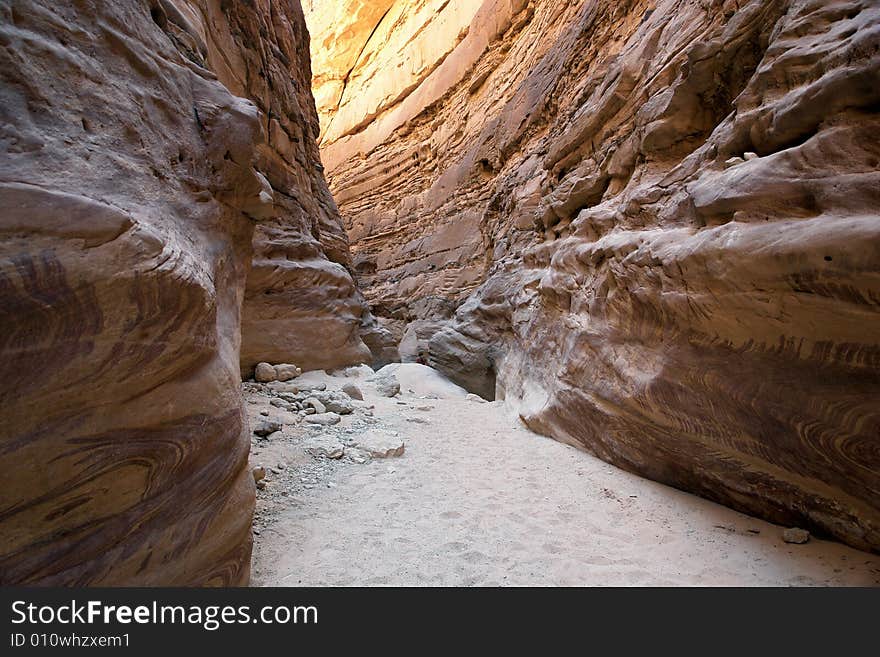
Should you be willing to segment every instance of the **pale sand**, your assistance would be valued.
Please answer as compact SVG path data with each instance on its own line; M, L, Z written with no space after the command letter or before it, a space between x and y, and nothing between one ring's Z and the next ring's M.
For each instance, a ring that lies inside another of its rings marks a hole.
M880 585L880 557L814 538L806 545L788 545L781 540L782 528L617 469L584 452L530 432L506 412L501 402L482 404L462 399L423 400L405 390L401 397L408 405L377 396L368 384L357 380L380 425L397 430L406 442L405 456L364 464L332 463L332 489L323 483L285 498L274 497L272 509L264 506L261 533L255 540L253 584L260 585L417 585L486 586L507 585L547 586L619 585ZM311 458L296 454L296 438L262 444L259 461L287 460L290 474ZM308 374L337 388L349 379ZM411 424L405 417L424 417L430 424ZM345 428L362 415L346 416L339 428ZM425 404L435 407L428 412L415 409ZM253 414L264 406L251 404Z

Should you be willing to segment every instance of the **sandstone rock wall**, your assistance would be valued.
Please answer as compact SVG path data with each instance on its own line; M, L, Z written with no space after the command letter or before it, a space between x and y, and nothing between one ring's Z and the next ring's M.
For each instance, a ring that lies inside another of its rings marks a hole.
M404 358L425 360L475 391L507 397L530 427L587 449L619 466L782 523L804 525L862 548L880 550L880 248L880 7L873 0L485 0L481 3L450 3L430 16L421 15L422 2L399 0L389 10L424 18L411 29L401 24L351 28L365 43L340 96L325 105L322 153L329 180L350 234L355 270L375 315L399 337ZM438 30L423 72L385 79L381 75L382 51L402 52L462 4L479 4L467 29Z
M261 338L280 338L279 359L310 363L298 350L334 348L330 361L352 361L366 351L356 336L361 303L344 268L347 246L321 176L314 139L317 129L307 84L309 73L302 16L295 3L145 0L0 0L0 467L0 584L236 585L249 581L253 480L246 468L249 434L241 409L239 355L242 302L249 345L259 352ZM300 331L307 314L316 326Z
M242 315L241 369L248 376L258 361L293 362L309 370L369 361L371 357L358 332L367 309L349 274L348 239L322 173L317 144L318 122L310 86L308 37L300 4L291 0L243 2L164 0L161 5L177 43L195 60L203 62L233 94L252 100L262 113L266 140L258 146L256 164L272 206L261 219L254 237L254 253Z

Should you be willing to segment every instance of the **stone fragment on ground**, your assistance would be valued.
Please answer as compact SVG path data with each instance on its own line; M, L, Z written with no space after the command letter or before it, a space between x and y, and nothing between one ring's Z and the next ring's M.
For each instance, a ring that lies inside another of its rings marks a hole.
M331 412L317 414L307 415L304 420L309 423L328 426L337 424L341 421L341 417L339 414Z
M320 398L328 411L337 413L341 415L345 415L353 413L355 408L352 398L345 393L338 391L329 391L322 394Z
M364 399L363 394L359 387L352 383L347 383L343 385L342 390L344 392L351 398L356 400L363 401Z
M288 364L277 364L273 366L276 374L277 380L284 382L295 378L302 374L302 370L297 366L293 364Z
M324 404L320 400L315 397L309 397L303 401L304 406L313 408L316 414L324 414L327 410Z
M254 377L255 381L263 383L277 381L277 374L275 368L270 364L266 362L261 362L256 365Z
M375 431L369 431L356 437L353 442L357 448L366 452L373 458L381 458L398 457L403 455L405 450L405 444L402 439L384 432Z
M379 394L385 397L393 397L400 393L401 387L396 377L390 374L376 377L370 380L371 381Z
M810 533L806 530L799 528L788 528L783 531L782 537L784 542L792 544L802 544L807 543L810 539Z
M371 457L370 453L367 451L354 446L345 448L345 456L354 463L360 464L364 464L370 461Z
M344 445L334 437L321 434L309 437L302 443L302 447L305 452L313 456L318 457L322 456L331 459L337 459L342 458L345 452Z
M260 437L266 437L282 429L282 424L274 420L267 420L259 423L253 430L254 434Z
M486 400L478 395L472 393L468 393L466 397L467 400L470 401L480 403L487 403L487 400Z

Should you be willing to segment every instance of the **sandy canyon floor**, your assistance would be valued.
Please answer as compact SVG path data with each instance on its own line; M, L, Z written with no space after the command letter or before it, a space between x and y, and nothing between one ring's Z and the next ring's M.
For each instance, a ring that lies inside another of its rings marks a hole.
M779 527L617 469L581 451L528 431L500 402L481 403L427 369L409 365L398 371L402 389L395 398L380 396L366 368L347 370L345 376L311 372L290 383L300 386L323 385L330 391L354 382L365 397L333 426L316 425L270 404L277 393L271 386L245 384L245 394L252 427L270 418L284 427L264 438L254 437L250 465L265 467L264 488L258 490L252 582L256 585L447 585L451 586L546 585L880 585L880 557L816 538L805 544L785 544ZM366 434L405 443L403 456L364 459L364 452L353 446Z

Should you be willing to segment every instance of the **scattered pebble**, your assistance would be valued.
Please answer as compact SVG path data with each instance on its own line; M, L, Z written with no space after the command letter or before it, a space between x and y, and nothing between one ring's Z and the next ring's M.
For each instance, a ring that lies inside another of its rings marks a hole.
M784 542L794 544L802 544L807 543L810 539L810 533L806 530L799 528L788 528L783 531L782 536Z
M361 401L365 400L363 394L359 387L352 383L347 383L342 387L342 391L346 393L350 397L357 400Z
M281 423L272 420L268 420L262 422L255 427L253 431L254 434L261 437L266 437L282 429Z

